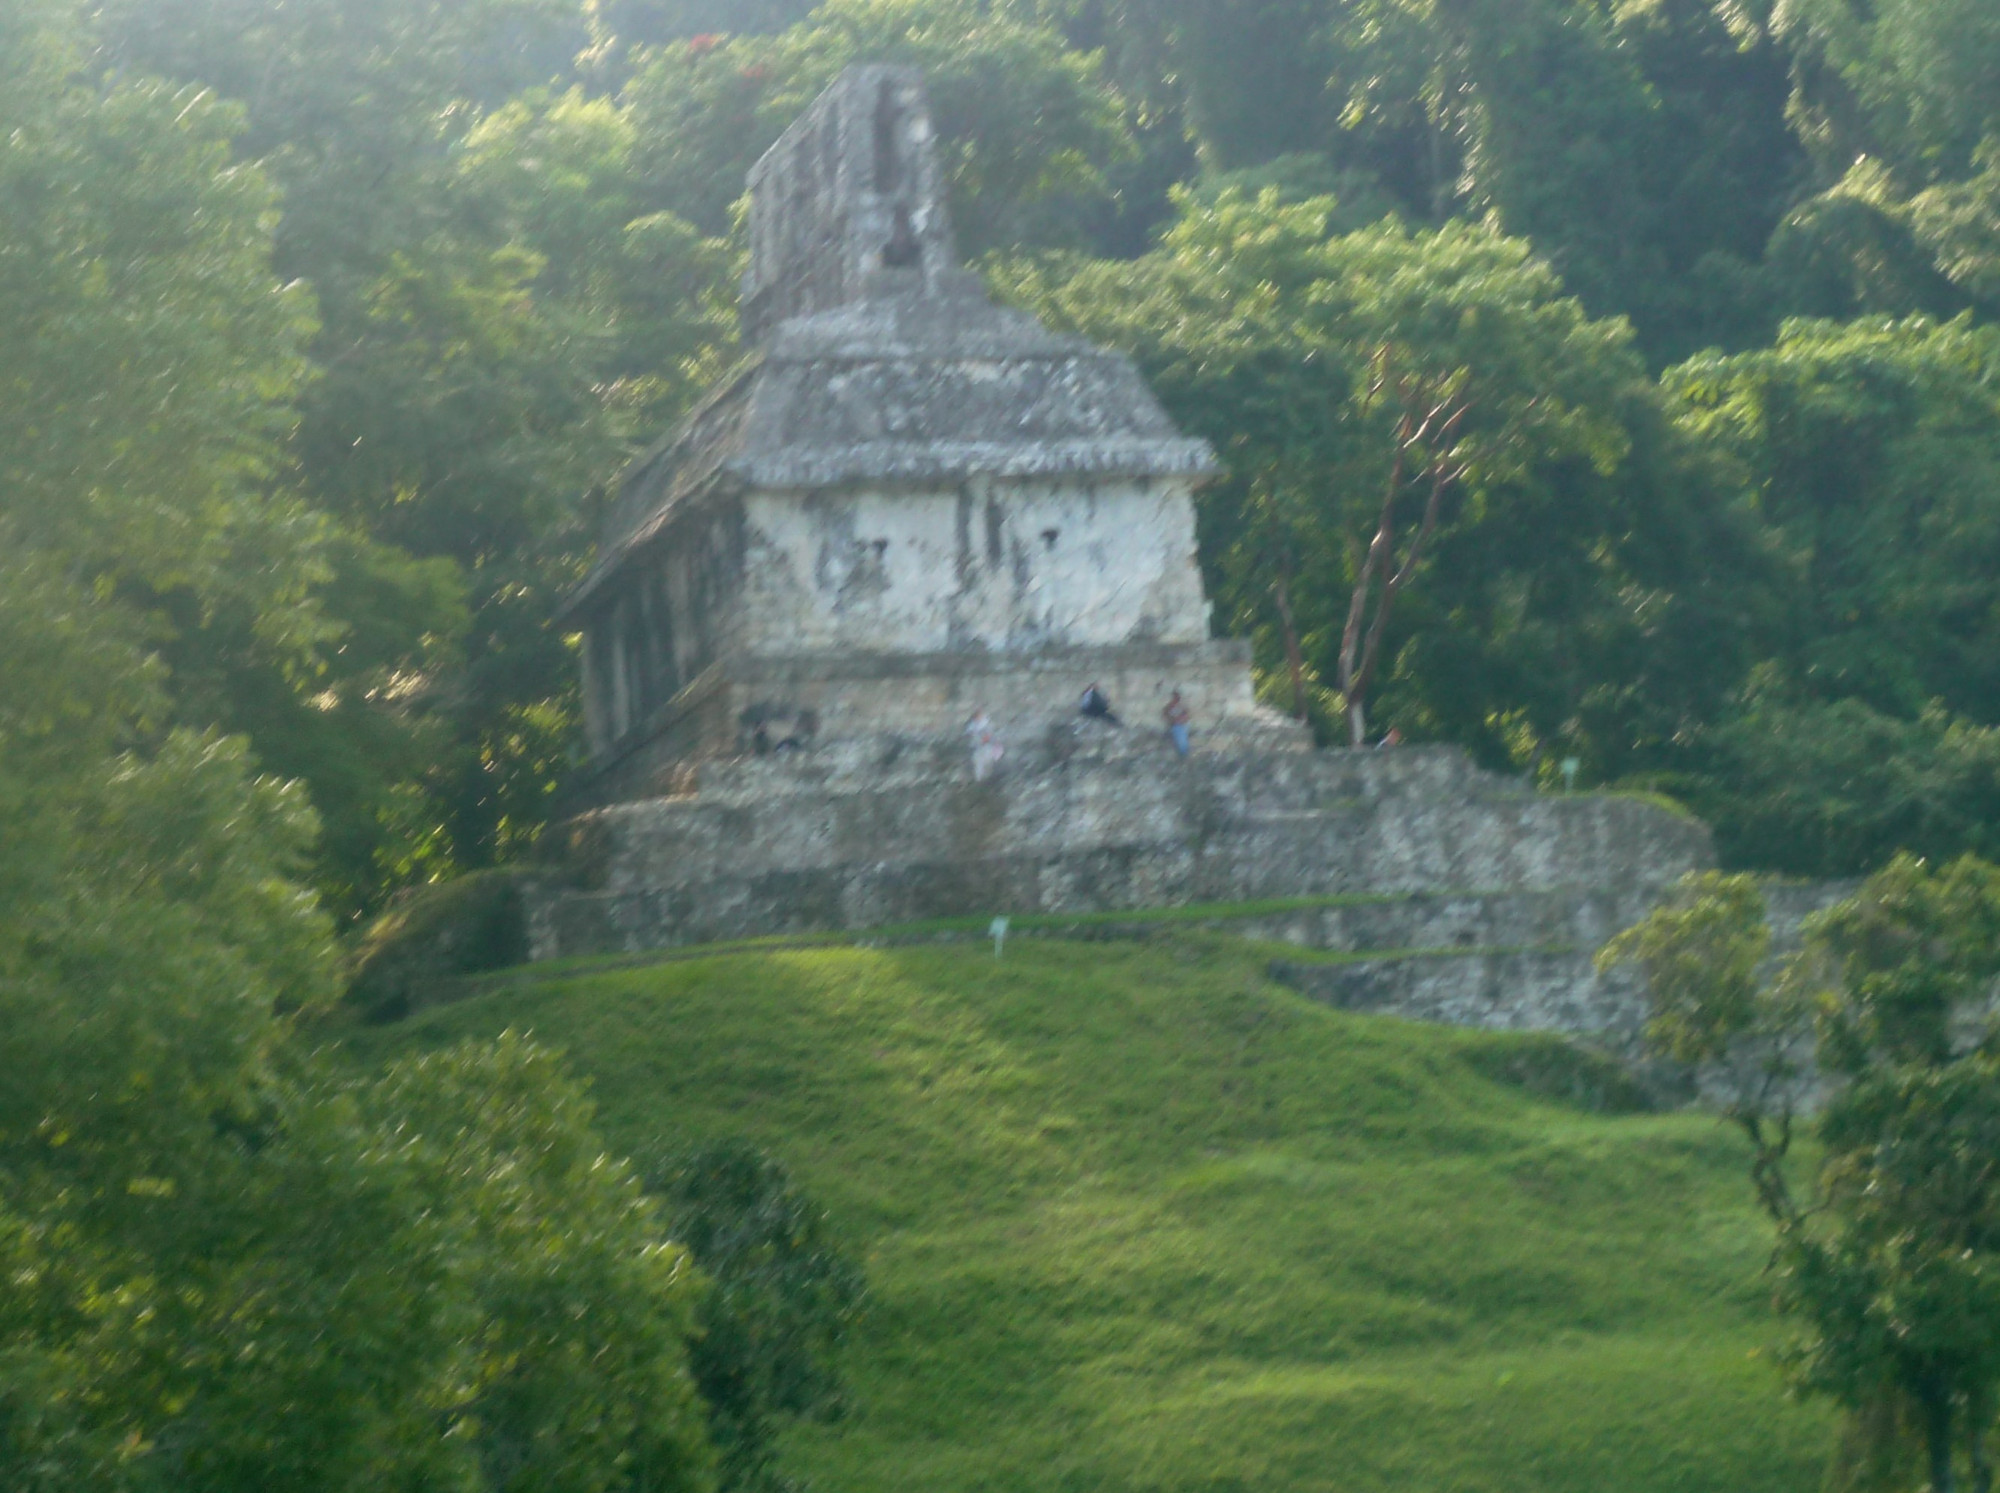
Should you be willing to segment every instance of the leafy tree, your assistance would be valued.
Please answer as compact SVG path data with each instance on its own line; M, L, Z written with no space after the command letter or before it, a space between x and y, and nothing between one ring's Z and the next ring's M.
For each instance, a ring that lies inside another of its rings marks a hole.
M1108 51L1122 88L1155 109L1181 104L1206 173L1228 176L1284 160L1318 162L1319 189L1435 226L1453 216L1494 216L1507 233L1530 238L1594 315L1628 314L1650 359L1669 362L1715 340L1734 347L1759 341L1772 326L1759 258L1804 175L1806 157L1786 125L1787 51L1748 11L1691 0L1623 7L1578 0L1510 0L1443 5L1424 0L1242 4L1232 0L1092 0L1057 9L1099 20L1079 30Z
M572 88L562 93L531 89L485 117L467 136L458 162L457 183L468 213L495 238L524 247L536 257L538 290L573 340L588 349L595 387L623 433L648 434L661 430L702 392L734 349L733 254L721 239L705 238L681 217L651 209L637 160L639 128L629 109Z
M651 45L719 34L765 34L784 30L804 20L814 7L810 0L588 0L586 8L597 45Z
M10 352L0 372L0 500L15 543L35 545L75 577L108 586L155 613L183 594L197 611L239 610L258 641L275 656L294 661L324 637L324 625L302 601L325 569L319 528L296 500L271 489L307 368L304 351L314 326L311 295L273 280L268 257L276 194L261 173L230 169L235 112L197 91L141 81L100 93L75 83L76 40L21 6L0 11L0 225L0 335Z
M1919 234L1913 204L1878 160L1865 155L1828 188L1796 205L1776 228L1767 250L1766 267L1775 307L1794 316L1844 320L1868 313L1904 316L1919 314L1944 319L1967 308L1967 297L1944 271ZM1943 235L1952 214L1926 220ZM1955 189L1944 186L1933 202L1945 201Z
M1594 314L1627 313L1656 359L1685 354L1712 338L1740 346L1767 328L1757 304L1755 266L1804 162L1784 127L1785 65L1777 46L1741 12L1687 0L1662 5L1615 7L1568 0L1443 5L1390 2L1358 8L1373 24L1349 28L1358 56L1349 67L1350 119L1407 120L1412 113L1399 94L1384 94L1381 78L1418 74L1427 128L1438 143L1426 144L1433 211L1493 211L1508 231L1532 239ZM1386 73L1371 57L1377 37L1398 47L1397 65Z
M1813 874L1839 874L1879 863L1899 845L1941 856L1987 846L1992 804L1996 637L2000 551L2000 408L1992 386L1997 344L1990 328L1915 319L1789 323L1774 348L1732 356L1706 355L1668 372L1663 381L1687 435L1734 462L1788 558L1784 625L1766 634L1770 655L1730 710L1688 737L1689 794L1718 819L1726 852L1742 860Z
M1761 867L1797 876L1845 876L1884 861L1898 846L1940 861L1967 851L2000 856L2000 733L1929 705L1913 720L1887 714L1858 699L1815 700L1768 669L1758 669L1737 704L1690 731L1676 765L1647 779L1672 790L1714 824L1718 852L1728 865Z
M1817 315L1924 312L1945 317L1970 306L1990 318L2000 307L1993 266L2000 263L2000 220L1994 215L1996 152L2000 152L2000 24L1978 0L1892 0L1862 7L1849 0L1807 0L1778 10L1774 20L1792 57L1792 114L1817 167L1821 191L1791 214L1772 243L1772 259L1794 310Z
M1801 677L1822 694L1858 696L1895 715L1912 716L1931 698L1990 724L2000 693L2000 634L2000 427L2000 335L1962 320L1942 324L1913 320L1790 324L1770 350L1692 360L1664 378L1690 431L1739 459L1765 513L1798 558L1801 586L1791 661Z
M308 377L315 301L303 285L278 281L270 264L278 198L268 177L231 159L241 113L197 89L137 80L98 90L77 80L83 41L74 29L18 8L7 11L0 103L10 148L0 160L0 320L10 348L0 429L0 503L16 542L34 546L70 575L107 588L145 621L145 635L171 666L172 709L190 725L255 720L268 759L315 762L329 808L360 807L336 822L350 835L397 740L333 687L350 679L365 688L410 659L417 640L461 609L453 579L407 561L313 511L292 486L288 451Z
M683 1353L696 1291L630 1173L603 1157L582 1095L547 1056L518 1041L407 1064L380 1083L355 1081L309 1057L291 1028L334 995L337 967L327 920L295 880L308 855L313 819L298 789L252 775L241 741L154 727L165 699L126 614L17 545L0 570L0 993L0 1283L0 1480L22 1489L462 1487L494 1490L543 1486L630 1490L700 1489L708 1460Z
M1880 0L1864 7L1851 0L1804 0L1779 12L1776 20L1795 58L1795 108L1801 115L1802 134L1839 175L1860 153L1886 151L1898 171L1921 183L1963 174L1983 141L2000 131L2000 20L1976 0Z
M627 141L584 108L521 104L543 128L520 128L505 102L562 69L584 37L580 13L554 0L423 4L183 5L174 0L116 0L93 13L98 56L111 66L198 81L237 101L239 158L256 158L284 193L266 253L277 274L311 282L321 320L308 352L316 376L298 391L280 477L338 529L324 550L315 601L334 626L306 664L273 665L230 614L205 615L172 657L191 715L249 733L268 765L306 780L329 827L317 880L344 913L369 909L389 887L485 863L531 842L570 747L574 663L547 615L583 565L589 538L582 501L625 457L636 420L668 419L683 388L670 365L646 381L621 376L713 314L700 303L660 303L715 266L696 238L655 222L606 238L604 219L618 210ZM553 212L525 213L520 183L544 145L559 151L570 205L587 195L593 208L561 235ZM584 249L592 262L550 270L550 255Z
M1200 144L1204 165L1215 171L1256 166L1284 154L1324 150L1337 129L1341 101L1327 85L1340 60L1328 28L1330 6L1315 0L1180 0L1151 7L1125 6L1115 28L1151 24L1160 30L1153 65L1171 71L1185 96L1188 127ZM1133 14L1153 10L1151 18Z
M1381 633L1380 715L1407 730L1465 741L1490 759L1533 762L1558 738L1608 773L1724 696L1742 668L1764 560L1714 470L1667 427L1622 323L1591 320L1525 243L1461 223L1417 233L1392 222L1350 233L1332 232L1329 202L1285 203L1272 190L1259 197L1182 198L1182 215L1154 254L1127 264L1055 258L1002 271L1010 291L1050 319L1135 351L1178 418L1216 443L1230 475L1205 495L1200 516L1212 589L1234 629L1261 633L1266 666L1296 645L1314 677L1336 679L1356 596L1365 602L1370 535L1421 530L1432 493L1416 476L1434 470L1444 481L1429 538ZM1462 411L1445 441L1405 442L1439 401ZM1646 680L1621 699L1602 690L1608 679Z
M1799 1325L1781 1360L1795 1386L1837 1402L1850 1416L1841 1469L1849 1486L1897 1486L1905 1463L1919 1461L1934 1493L1951 1493L1963 1468L1974 1490L1991 1488L1990 1437L2000 1380L2000 1204L1991 1158L2000 1142L2000 1064L1993 1030L1970 1022L2000 968L2000 868L1968 857L1942 867L1900 856L1869 880L1856 897L1808 920L1803 948L1768 982L1758 977L1766 937L1762 899L1747 877L1690 877L1679 898L1605 946L1599 964L1636 961L1648 975L1654 1011L1648 1039L1677 1060L1708 1064L1751 1148L1756 1193L1777 1229L1773 1260L1778 1308ZM1825 1102L1812 1124L1818 1159L1804 1185L1791 1147L1812 1058Z
M651 1167L647 1184L666 1207L671 1237L684 1246L713 1283L699 1310L699 1335L691 1348L691 1369L708 1409L710 1429L722 1458L724 1487L764 1489L779 1483L772 1464L774 1422L781 1416L833 1417L843 1409L837 1353L858 1312L863 1286L859 1270L839 1252L823 1211L803 1194L781 1164L743 1141L718 1141Z
M315 816L300 787L258 773L246 744L203 723L187 665L201 637L247 638L259 668L310 688L327 653L378 646L333 609L341 549L369 543L288 496L282 454L311 324L307 298L270 276L271 191L261 173L229 160L231 113L203 95L139 81L87 87L60 17L1 10L0 312L12 341L0 435L0 1060L0 1484L30 1490L420 1487L700 1490L710 1465L685 1354L697 1286L629 1171L601 1154L585 1100L550 1057L517 1040L407 1065L376 1082L331 1067L296 1030L335 997L340 969L329 919L300 881L312 861Z

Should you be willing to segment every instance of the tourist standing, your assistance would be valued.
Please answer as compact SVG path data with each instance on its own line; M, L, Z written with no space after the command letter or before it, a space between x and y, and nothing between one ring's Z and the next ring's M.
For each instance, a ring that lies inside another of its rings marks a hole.
M971 764L975 781L984 782L993 774L1004 756L1004 746L997 731L983 707L977 709L966 725L965 730L971 745Z
M1178 755L1184 758L1189 755L1191 713L1184 701L1180 691L1175 688L1163 709L1162 714L1169 736Z

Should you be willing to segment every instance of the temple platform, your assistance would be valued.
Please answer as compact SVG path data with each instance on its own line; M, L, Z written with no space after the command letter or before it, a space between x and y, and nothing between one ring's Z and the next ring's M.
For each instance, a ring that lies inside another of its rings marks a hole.
M1556 894L1567 904L1587 898L1604 937L1645 912L1684 872L1713 863L1706 827L1644 801L1609 795L1549 795L1477 768L1456 748L1306 751L1294 722L1250 719L1195 738L1195 751L1180 759L1161 730L1064 719L1010 742L999 772L978 782L963 738L883 734L817 749L696 765L675 794L601 806L552 831L527 895L531 946L536 959L643 950L754 936L875 928L936 918L1119 910L1337 896Z

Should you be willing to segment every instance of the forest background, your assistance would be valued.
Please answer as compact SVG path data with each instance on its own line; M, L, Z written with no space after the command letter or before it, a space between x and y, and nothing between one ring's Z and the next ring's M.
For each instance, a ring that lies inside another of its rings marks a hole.
M397 889L525 854L578 757L574 650L550 616L586 563L606 485L734 358L743 172L816 91L851 60L912 60L928 69L962 249L1004 297L1136 354L1177 418L1221 450L1229 473L1200 499L1202 551L1220 630L1255 638L1266 698L1340 737L1341 648L1352 592L1385 505L1406 534L1441 473L1437 528L1400 591L1367 686L1369 731L1458 742L1491 766L1673 794L1712 820L1726 863L1816 876L1867 871L1901 847L1936 856L2000 845L2000 14L1982 0L991 0L223 0L6 0L0 180L0 479L11 543L110 613L155 661L159 705L145 724L240 734L259 769L303 783L322 826L310 879L340 919L364 917ZM1465 411L1451 437L1394 464L1399 418L1438 397Z

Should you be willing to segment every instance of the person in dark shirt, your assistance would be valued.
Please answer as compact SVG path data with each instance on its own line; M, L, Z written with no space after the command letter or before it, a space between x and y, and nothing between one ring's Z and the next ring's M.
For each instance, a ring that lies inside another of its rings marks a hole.
M1079 703L1080 714L1087 718L1103 721L1114 726L1122 726L1122 722L1112 709L1109 700L1094 680L1085 689Z

